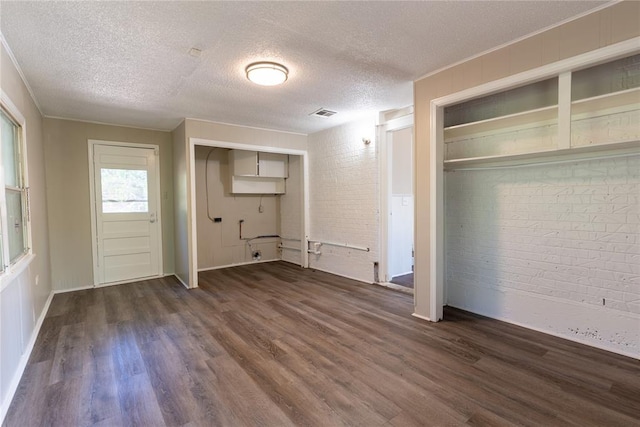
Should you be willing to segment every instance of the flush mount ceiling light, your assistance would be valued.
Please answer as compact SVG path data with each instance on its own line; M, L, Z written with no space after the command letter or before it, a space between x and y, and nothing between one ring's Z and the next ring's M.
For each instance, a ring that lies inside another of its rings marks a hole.
M288 74L288 69L285 67L279 64L271 62L259 62L251 64L246 67L246 75L248 79L254 83L265 86L272 86L282 84L287 80Z

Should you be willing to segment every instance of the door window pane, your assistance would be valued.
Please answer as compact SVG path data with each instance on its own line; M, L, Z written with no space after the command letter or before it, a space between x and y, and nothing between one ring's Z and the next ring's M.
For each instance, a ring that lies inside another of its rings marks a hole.
M25 238L25 225L23 221L23 195L21 191L6 189L5 193L7 206L8 229L9 250L11 263L19 257L26 251Z
M101 168L101 175L102 199L102 213L144 213L148 212L148 194L147 171L143 170L113 169Z

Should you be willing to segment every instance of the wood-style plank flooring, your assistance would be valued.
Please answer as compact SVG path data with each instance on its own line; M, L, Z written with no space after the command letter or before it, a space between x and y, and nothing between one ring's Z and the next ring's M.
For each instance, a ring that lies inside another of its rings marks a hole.
M394 277L391 281L391 283L399 285L405 287L413 289L414 287L414 273L410 273L408 274Z
M640 426L640 362L458 310L446 309L446 320L435 325L412 317L413 300L409 295L282 263L268 263L201 273L200 288L188 291L172 277L55 296L4 424L8 426L283 426L294 425L325 426L359 425L364 426L517 425Z

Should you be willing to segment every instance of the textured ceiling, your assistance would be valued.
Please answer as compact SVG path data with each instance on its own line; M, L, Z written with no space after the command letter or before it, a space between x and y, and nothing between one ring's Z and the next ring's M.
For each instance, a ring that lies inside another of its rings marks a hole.
M365 113L412 105L412 81L424 74L597 7L605 2L566 1L378 2L0 2L0 29L23 71L45 115L90 121L171 130L185 117L306 133L311 133L353 119ZM246 80L243 67L258 60L278 61L290 69L289 81L278 87L259 87ZM307 115L321 107L339 112L328 120ZM201 57L191 57L188 52L192 46L202 50Z

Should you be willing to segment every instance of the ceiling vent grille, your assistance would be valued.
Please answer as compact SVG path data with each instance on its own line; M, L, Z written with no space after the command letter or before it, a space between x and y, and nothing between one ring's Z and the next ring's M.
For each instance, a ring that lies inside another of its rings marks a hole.
M310 116L322 117L323 118L328 118L336 114L337 114L337 112L325 109L321 108L317 110L310 114Z

